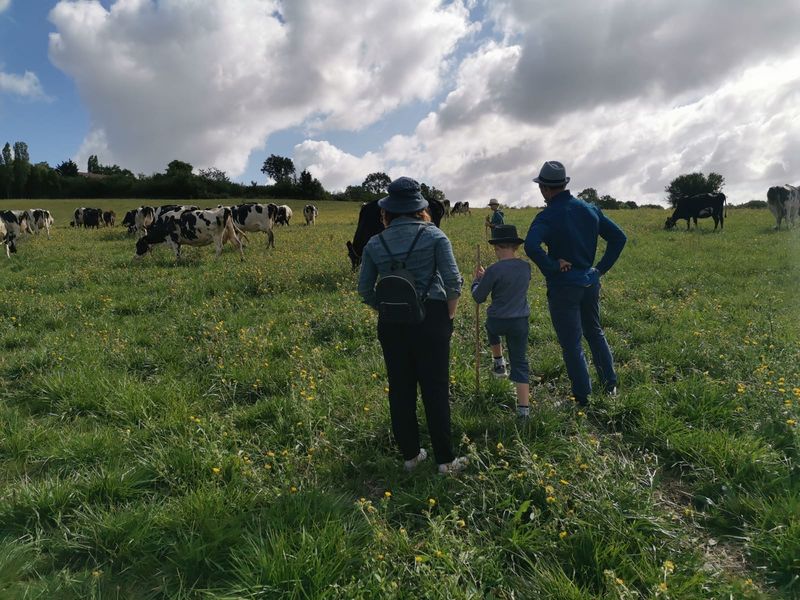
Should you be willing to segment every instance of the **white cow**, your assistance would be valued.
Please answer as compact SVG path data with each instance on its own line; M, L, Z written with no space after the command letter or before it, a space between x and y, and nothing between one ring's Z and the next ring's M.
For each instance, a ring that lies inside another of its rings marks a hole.
M244 258L241 242L236 233L231 210L225 207L216 209L200 210L178 210L164 212L152 225L144 236L139 239L136 245L136 253L134 258L141 258L154 246L165 242L175 251L176 259L180 259L181 245L202 246L214 243L216 247L216 256L221 254L224 241L229 238L239 250L242 261Z
M10 253L16 253L16 240L23 229L23 225L28 222L24 214L20 220L15 213L21 211L13 211L7 210L5 211L0 211L0 238L5 247L7 256L10 259Z
M800 188L788 184L783 186L776 186L769 189L767 194L769 207L776 220L776 225L775 229L780 229L782 220L786 220L787 224L787 228L794 225L800 211Z
M275 204L246 203L229 207L232 213L235 226L239 231L252 232L265 232L267 235L267 247L274 247L274 236L273 229L278 208ZM226 234L225 241L228 239Z
M40 209L28 209L26 212L29 230L30 228L34 234L38 235L41 229L46 229L47 238L50 239L50 227L52 227L54 222L52 215L48 210Z
M16 217L18 221L19 228L19 232L22 233L33 234L30 220L28 215L28 211L24 210L11 210L7 212L13 213Z
M318 214L318 209L313 205L309 204L304 207L303 212L304 217L307 225L314 225L316 218Z
M281 205L277 207L277 213L275 219L275 224L284 224L288 226L291 219L293 215L292 209L287 205Z

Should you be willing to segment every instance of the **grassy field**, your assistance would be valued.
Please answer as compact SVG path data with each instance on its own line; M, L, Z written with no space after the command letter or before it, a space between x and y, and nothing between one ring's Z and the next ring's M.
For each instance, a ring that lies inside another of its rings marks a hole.
M343 244L353 232L358 206L321 202L317 227L302 227L298 202L293 226L277 230L275 250L266 250L264 236L251 233L244 264L230 246L215 260L212 248L187 248L179 264L165 247L137 264L132 240L119 228L87 231L67 227L73 202L37 201L33 205L50 208L57 221L52 238L23 239L11 261L0 256L0 599L161 598L487 598L603 599L800 598L800 335L800 230L773 232L769 211L731 210L724 233L712 233L709 219L696 231L662 231L665 211L647 210L611 212L630 237L617 267L604 280L604 320L620 373L619 398L594 397L588 411L554 407L570 390L537 271L530 290L531 322L529 357L538 381L530 423L516 421L510 387L483 374L480 395L474 387L474 307L465 297L457 316L451 371L455 441L472 466L460 477L438 477L430 463L407 475L391 439L383 365L372 312L359 303ZM443 223L468 283L474 266L475 244L483 241L482 211ZM507 220L526 232L535 210L507 210ZM138 202L88 201L121 215ZM26 208L30 204L0 202L0 208Z

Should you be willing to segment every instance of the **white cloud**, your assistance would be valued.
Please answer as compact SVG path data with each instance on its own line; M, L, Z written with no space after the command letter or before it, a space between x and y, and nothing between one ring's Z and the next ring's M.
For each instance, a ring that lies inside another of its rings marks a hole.
M6 93L33 99L40 99L45 97L41 84L35 73L27 71L22 75L11 74L0 71L0 93Z
M539 192L531 180L546 159L559 159L567 165L574 194L589 186L622 200L633 200L639 203L660 203L665 198L664 187L676 176L691 171L720 172L727 180L725 191L733 204L763 197L770 185L797 181L800 168L800 71L800 52L786 59L747 69L721 86L691 102L678 106L635 99L587 110L574 111L546 125L524 122L502 111L473 109L491 102L497 87L489 83L503 80L515 67L516 50L488 44L462 63L456 85L437 112L428 115L410 136L395 136L378 152L369 155L369 170L385 170L393 176L408 175L441 188L452 200L466 200L484 206L492 196L509 205L542 204ZM367 171L360 158L351 156L340 162L336 180L337 187L360 182ZM314 142L325 146L327 156L336 155L338 150L323 142ZM318 175L325 186L330 184L323 169ZM457 119L461 114L471 114L469 119ZM349 180L343 167L351 168Z
M138 171L160 171L175 157L200 167L215 166L237 176L244 171L251 150L262 148L270 133L303 123L322 131L329 128L360 129L407 102L430 99L440 89L448 58L459 40L473 29L461 0L443 4L436 0L343 0L330 5L309 0L207 0L201 3L172 0L118 0L107 10L98 2L76 2L60 0L49 15L58 32L50 36L50 59L74 79L95 127L89 138L103 130L108 147L120 164Z
M7 10L10 6L11 4L11 0L0 0L0 13L2 13Z
M359 185L368 174L383 169L383 163L380 158L370 152L361 157L357 157L341 150L326 141L307 140L294 147L294 159L297 171L307 170L320 180L327 189L334 190L341 190L350 185Z

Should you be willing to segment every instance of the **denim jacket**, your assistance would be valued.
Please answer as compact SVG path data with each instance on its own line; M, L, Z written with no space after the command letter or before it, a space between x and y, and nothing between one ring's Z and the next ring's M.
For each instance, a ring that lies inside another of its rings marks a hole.
M436 274L428 291L428 299L443 301L458 298L461 294L463 279L456 264L450 241L441 230L431 223L426 223L412 217L398 217L393 220L383 233L384 240L398 263L403 261L419 228L425 228L418 240L411 255L405 263L406 268L414 277L418 294L423 297L433 274L434 264L436 268ZM377 309L374 287L378 276L389 273L392 260L377 235L374 235L364 248L358 284L358 292L367 305Z

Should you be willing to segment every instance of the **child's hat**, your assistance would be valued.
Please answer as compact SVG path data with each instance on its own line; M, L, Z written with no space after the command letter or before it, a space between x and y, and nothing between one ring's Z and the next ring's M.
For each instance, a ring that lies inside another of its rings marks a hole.
M493 244L505 243L514 244L523 244L524 240L518 237L516 226L512 225L497 225L492 230L492 237L488 241L488 243Z

